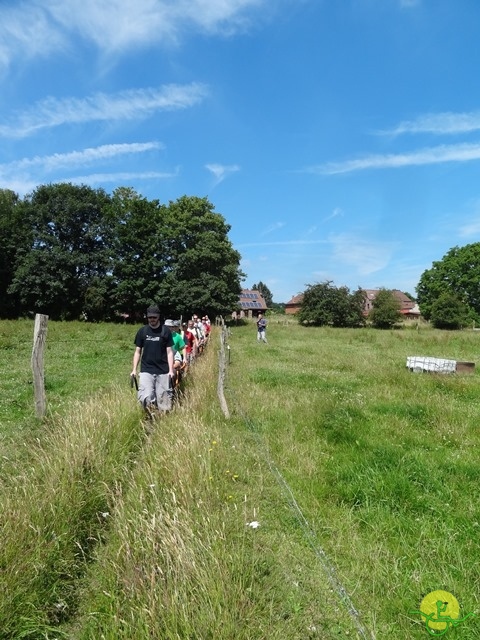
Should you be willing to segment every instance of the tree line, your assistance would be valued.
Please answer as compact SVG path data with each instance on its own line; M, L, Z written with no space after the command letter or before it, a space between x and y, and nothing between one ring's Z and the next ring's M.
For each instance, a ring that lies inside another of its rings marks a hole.
M228 237L230 226L207 198L184 196L167 204L145 198L130 188L120 187L111 194L84 185L62 184L41 185L22 199L12 190L0 190L0 318L17 318L36 313L46 314L53 320L69 320L82 318L92 321L110 321L128 317L139 320L152 301L159 306L164 316L179 317L197 311L214 317L228 313L236 308L244 275L240 269L240 257Z
M455 247L449 250L441 260L433 262L432 267L423 272L416 288L417 296L416 300L423 318L437 328L450 330L463 328L469 324L480 324L480 243L474 243L461 247ZM335 287L331 281L318 284L308 285L303 295L303 301L297 317L300 323L312 326L360 327L366 324L367 318L364 312L365 302L365 292L360 287L352 293L347 287ZM373 307L368 316L368 321L374 326L380 328L390 328L401 322L400 304L391 290L382 288L373 302ZM410 294L406 294L409 298L414 299Z

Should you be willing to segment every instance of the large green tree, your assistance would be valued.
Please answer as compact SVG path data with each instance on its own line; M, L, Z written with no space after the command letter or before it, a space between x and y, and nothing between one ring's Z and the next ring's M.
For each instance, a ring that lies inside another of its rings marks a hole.
M467 312L472 319L480 320L480 243L474 243L461 247L455 247L449 250L441 260L433 263L431 268L423 272L416 290L418 303L422 314L428 321L431 317L434 303L444 294L450 294L455 296L467 306Z
M360 288L352 294L347 287L335 287L331 281L308 285L304 293L301 308L297 316L300 323L314 326L331 325L337 327L358 327L365 325L365 319L363 314L364 302L364 293Z
M13 281L17 260L22 250L28 250L31 244L30 237L30 226L27 219L22 202L17 194L10 190L0 190L0 318L14 318L19 316L21 312L21 305L18 295L9 294L9 288Z
M106 281L111 264L112 225L103 215L110 197L102 190L95 190L87 186L79 186L66 183L39 187L24 200L24 216L30 227L30 246L21 248L18 254L14 276L9 289L10 294L19 298L24 311L44 313L55 319L74 319L90 312L89 303L101 314L110 306ZM96 289L93 296L92 285Z
M111 197L102 190L68 184L40 186L21 203L17 203L13 194L5 192L0 200L0 248L4 248L4 261L0 263L4 277L2 281L10 307L18 314L39 312L47 314L53 319L74 319L82 316L90 320L111 320L123 312L138 318L152 302L159 304L165 317L185 315L193 312L206 313L212 317L230 312L236 308L243 274L240 269L240 254L234 250L228 236L230 227L207 199L185 196L167 205L148 200L129 188L121 187ZM16 228L21 234L21 241L13 242L11 231ZM7 271L14 254L15 266ZM22 204L20 216L16 214L18 204Z
M233 247L227 235L231 228L222 215L214 211L214 206L208 199L192 196L184 196L173 202L169 202L167 215L163 219L163 233L166 240L166 273L159 286L158 304L170 314L176 316L190 314L194 312L208 314L211 318L229 313L237 307L241 288L241 281L245 277L240 268L240 255Z
M111 204L112 217L115 221L114 255L113 278L116 286L114 296L114 307L118 313L126 313L133 317L142 316L148 306L154 302L158 304L160 286L167 272L169 247L166 231L168 227L168 209L156 200L149 201L130 188L120 187L113 194ZM169 313L166 308L163 313Z

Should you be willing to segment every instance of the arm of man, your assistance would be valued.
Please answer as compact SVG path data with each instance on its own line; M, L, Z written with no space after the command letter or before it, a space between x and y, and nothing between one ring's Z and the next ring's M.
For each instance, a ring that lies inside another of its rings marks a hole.
M172 347L170 347L170 346L166 348L168 364L169 368L169 375L173 377L174 373L174 367L173 369L174 361L174 353Z
M137 369L141 356L141 349L140 347L136 347L133 358L133 362L131 375L136 377Z

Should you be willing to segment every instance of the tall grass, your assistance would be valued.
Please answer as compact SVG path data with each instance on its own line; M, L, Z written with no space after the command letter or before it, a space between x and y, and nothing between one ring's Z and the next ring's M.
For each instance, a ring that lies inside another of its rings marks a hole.
M301 576L306 564L304 541L295 534L289 541L287 531L277 525L271 511L284 511L286 506L263 460L259 459L257 441L238 423L227 424L217 405L211 372L215 367L216 352L211 347L195 367L195 380L181 409L158 426L152 434L148 446L132 471L129 487L117 501L114 528L108 543L100 550L84 595L82 611L75 628L75 637L83 640L97 638L199 638L307 638L317 633L311 590L306 600L303 590L309 579ZM324 584L314 597L325 591L324 605L333 599ZM334 629L345 616L341 613L330 619ZM258 530L250 524L260 522Z
M235 375L230 374L232 393L268 444L271 455L300 502L305 515L316 531L318 542L333 561L346 588L374 636L423 637L427 631L408 612L416 608L425 594L440 587L456 594L467 612L478 608L479 528L480 524L478 448L480 444L477 415L479 410L478 375L413 374L405 368L408 355L425 355L472 361L478 356L477 334L468 332L345 330L291 328L273 324L269 330L269 349L255 343L253 328L234 331L232 357ZM451 631L451 637L474 638L479 634L473 622Z
M3 462L0 488L1 532L0 638L139 639L320 639L373 637L424 638L428 633L414 614L424 594L440 587L457 595L463 613L478 610L479 551L478 376L415 374L405 369L407 355L425 355L475 361L478 352L475 332L397 331L310 329L270 321L268 345L257 344L254 324L232 328L226 395L232 418L226 420L216 398L218 335L190 372L182 401L170 415L154 423L143 423L133 395L124 389L131 362L133 328L87 327L92 340L83 342L81 325L68 328L78 333L71 352L77 367L69 367L60 339L68 324L51 327L59 341L50 346L50 413L44 424L26 420L19 435L11 415L4 430L11 445L26 451ZM474 618L449 631L449 637L470 640L478 636L478 621ZM68 373L74 369L78 378L69 393ZM67 383L60 384L63 367Z
M48 630L74 615L78 600L77 583L92 560L95 547L104 541L114 507L114 490L123 482L140 446L143 432L138 416L122 394L112 392L104 401L104 407L94 403L72 405L72 414L63 417L61 422L54 422L35 444L30 444L27 466L3 477L0 487L0 518L1 528L0 565L2 569L0 608L0 637L46 637Z

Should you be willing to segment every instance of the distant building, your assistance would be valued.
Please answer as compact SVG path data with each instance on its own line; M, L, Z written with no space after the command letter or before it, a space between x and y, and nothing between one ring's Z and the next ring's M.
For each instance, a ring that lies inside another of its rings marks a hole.
M390 290L394 296L400 303L400 313L407 318L420 318L420 312L417 304L401 291L397 289ZM378 289L374 290L364 290L365 295L364 315L368 316L373 307L373 303L379 291Z
M415 303L413 307L409 309L402 309L400 310L404 317L408 319L418 319L421 317L421 313L417 303Z
M299 312L304 298L304 294L298 294L293 296L291 300L285 304L285 313L288 314L293 315Z
M421 314L417 304L401 291L397 289L391 290L391 291L400 304L400 313L406 318L419 318ZM288 314L293 315L299 312L305 295L302 293L294 296L285 304L285 313ZM373 307L373 303L380 289L364 289L365 297L365 303L363 312L364 316L368 316Z
M258 313L265 313L267 310L267 306L265 300L259 290L253 290L243 289L239 297L238 308L232 312L232 316L235 320L237 318L252 317L258 315Z

